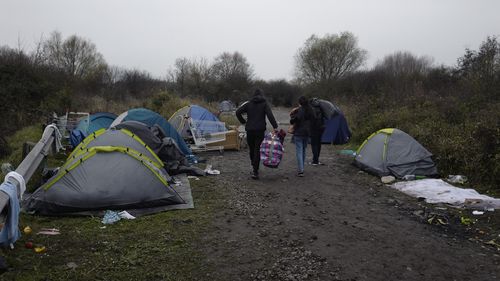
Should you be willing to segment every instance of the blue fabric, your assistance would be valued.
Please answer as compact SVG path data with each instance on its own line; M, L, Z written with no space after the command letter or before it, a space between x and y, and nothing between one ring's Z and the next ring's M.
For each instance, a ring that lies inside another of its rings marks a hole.
M102 128L103 128L107 129L116 118L117 117L115 114L111 113L103 112L99 112L101 113L97 113L90 115L88 119L86 118L80 121L77 127L75 128L85 133L86 137L87 136L96 131Z
M80 121L75 129L71 131L70 138L70 142L73 147L75 147L85 139L89 135L98 130L103 128L107 129L117 117L114 113L100 112L102 113L96 113L89 116L89 118L85 118Z
M220 122L220 120L208 110L200 106L196 105L191 105L189 115L193 120L200 121L205 121ZM196 123L196 129L203 134L207 134L228 131L221 123L212 123L210 122L206 123L200 122L202 123Z
M348 142L352 134L349 128L346 120L343 114L339 114L326 121L325 126L325 130L323 133L321 141L322 143L337 144L344 144Z
M157 113L147 109L143 108L139 108L135 109L128 110L127 116L122 121L137 121L145 124L151 127L157 125L161 127L164 131L167 136L175 140L179 147L179 148L188 158L193 155L191 150L173 126L160 115Z
M72 146L74 148L84 140L87 136L85 133L78 129L75 129L71 131L70 138L70 143Z
M306 156L306 151L307 145L309 138L307 137L298 136L294 136L294 140L296 148L296 155L298 167L298 172L303 172L304 170L304 164Z
M5 223L0 233L0 244L7 246L16 242L20 238L21 234L18 227L19 219L19 215L20 209L19 202L17 194L17 187L13 184L9 182L5 182L0 185L0 190L6 193L9 197L9 205L8 215Z

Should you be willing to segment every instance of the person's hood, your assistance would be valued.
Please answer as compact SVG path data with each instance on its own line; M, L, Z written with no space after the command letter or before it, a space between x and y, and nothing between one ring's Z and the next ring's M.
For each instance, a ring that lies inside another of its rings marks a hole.
M251 100L252 102L257 103L265 102L266 101L264 97L260 94L257 94L253 96Z
M319 106L320 106L320 102L318 98L312 98L310 101L310 103L311 105L316 107Z

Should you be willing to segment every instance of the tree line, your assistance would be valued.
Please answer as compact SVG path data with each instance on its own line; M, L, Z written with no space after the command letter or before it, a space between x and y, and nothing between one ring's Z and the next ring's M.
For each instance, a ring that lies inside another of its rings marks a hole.
M302 47L298 49L294 58L294 79L266 81L258 78L250 62L239 52L224 52L213 58L179 58L167 69L165 78L152 77L147 71L110 66L90 40L74 35L65 38L58 32L53 32L48 38L40 40L31 52L6 46L0 47L0 129L0 155L6 146L2 144L2 137L38 120L52 111L61 112L68 110L93 110L94 106L90 101L96 97L100 103L112 102L137 106L162 92L160 98L152 99L158 102L168 102L168 95L217 102L228 99L238 104L247 99L256 87L262 88L268 100L275 106L293 106L300 95L315 96L331 100L341 106L354 133L354 142L360 142L376 130L386 127L398 127L414 136L435 154L441 171L445 173L469 175L472 181L487 186L500 186L500 102L500 44L496 37L487 37L476 50L467 48L454 66L437 65L427 56L417 56L407 51L398 51L382 58L370 69L363 68L368 54L358 43L356 36L348 31L337 34L313 35L306 39Z

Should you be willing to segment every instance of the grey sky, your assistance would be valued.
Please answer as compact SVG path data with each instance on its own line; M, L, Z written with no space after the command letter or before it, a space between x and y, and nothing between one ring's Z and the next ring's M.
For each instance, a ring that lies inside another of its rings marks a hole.
M25 50L30 51L42 35L46 37L54 30L60 31L64 37L74 34L92 40L110 65L145 70L156 76L164 77L168 68L180 57L204 57L210 60L224 51L240 51L253 67L257 76L264 79L292 78L295 54L309 36L350 31L358 37L359 46L367 50L369 57L366 67L370 67L378 60L398 50L405 50L417 55L430 55L437 64L454 65L466 48L477 49L480 43L489 35L500 35L500 1L496 0L367 0L333 1L319 0L289 1L255 0L251 1L225 0L179 0L175 1L89 0L72 1L68 0L0 0L0 45L17 47L19 41Z

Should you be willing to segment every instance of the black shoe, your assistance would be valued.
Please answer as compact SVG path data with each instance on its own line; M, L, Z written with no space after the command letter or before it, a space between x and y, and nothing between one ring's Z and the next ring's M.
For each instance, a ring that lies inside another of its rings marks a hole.
M298 172L297 175L299 177L304 177L304 173L302 172Z
M259 178L258 172L253 172L251 176L252 179L258 180Z

